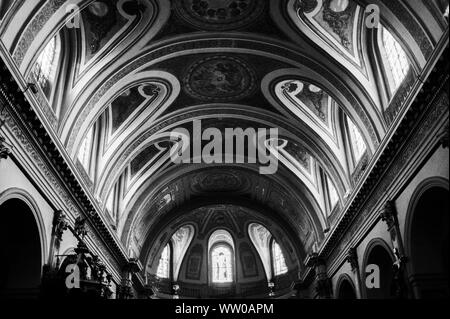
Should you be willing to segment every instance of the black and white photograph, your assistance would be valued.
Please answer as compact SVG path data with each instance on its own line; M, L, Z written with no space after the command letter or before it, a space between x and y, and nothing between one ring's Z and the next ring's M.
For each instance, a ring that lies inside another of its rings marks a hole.
M134 304L152 310L145 318L289 318L311 304L317 310L377 300L409 308L417 299L440 301L449 299L449 0L0 0L0 300L5 303L68 304L75 313L84 302L128 309Z

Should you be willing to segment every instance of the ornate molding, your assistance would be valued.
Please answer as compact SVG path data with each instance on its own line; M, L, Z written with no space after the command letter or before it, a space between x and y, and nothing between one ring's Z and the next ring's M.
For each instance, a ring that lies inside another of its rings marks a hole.
M330 4L331 0L325 0L323 7L323 17L324 21L328 23L329 27L339 36L342 45L347 49L349 49L351 45L351 40L347 36L345 31L348 27L352 17L352 6L348 5L344 11L340 12L335 12L330 8Z
M88 233L86 226L86 220L85 218L77 217L75 221L74 230L74 234L82 240L85 238Z

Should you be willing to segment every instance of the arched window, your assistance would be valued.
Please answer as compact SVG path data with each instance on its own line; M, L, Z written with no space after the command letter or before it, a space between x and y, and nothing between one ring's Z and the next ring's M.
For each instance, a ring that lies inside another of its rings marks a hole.
M89 168L91 158L90 155L92 154L92 150L94 135L94 130L93 125L89 130L82 143L80 147L78 155L78 159L88 173L89 173Z
M408 59L405 52L399 43L387 29L381 26L381 37L382 45L385 54L384 58L384 62L385 70L387 74L389 85L391 93L395 92L401 84L405 78L409 70L410 66Z
M329 177L328 174L326 178L327 184L328 195L330 207L331 212L335 208L339 201L339 197L336 189L333 183Z
M363 138L359 130L350 118L347 117L347 123L350 141L354 159L357 164L361 159L365 153L367 148Z
M217 230L209 237L208 247L210 262L210 279L213 284L229 284L234 282L234 262L235 258L234 253L234 242L230 233L225 230Z
M166 279L170 278L170 246L168 243L162 252L157 271L157 277Z
M114 218L115 218L114 200L114 193L115 187L114 187L107 199L105 206L105 207L107 211L113 219Z
M284 256L282 252L281 248L275 240L272 243L272 255L273 261L274 275L277 276L284 274L288 272L288 268L287 268Z
M54 87L57 72L59 57L60 59L61 45L60 40L58 36L54 36L49 42L39 56L37 60L33 71L34 77L36 82L42 90L47 99L51 101L52 94Z
M212 278L212 283L233 283L233 251L228 245L224 244L219 244L212 249L211 254Z

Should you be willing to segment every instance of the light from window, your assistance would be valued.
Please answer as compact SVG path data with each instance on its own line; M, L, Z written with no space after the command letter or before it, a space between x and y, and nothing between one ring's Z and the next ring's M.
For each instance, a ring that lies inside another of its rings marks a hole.
M80 162L87 171L89 170L90 157L93 141L93 125L89 130L82 143L78 154L78 158Z
M332 210L333 210L339 201L339 197L335 187L334 185L328 176L327 177L327 184L330 202L331 211Z
M108 197L107 201L106 202L105 207L109 214L113 217L114 217L114 204L113 206L114 200L114 191L112 191Z
M221 245L214 247L211 253L212 271L212 279L213 283L229 283L233 282L232 252L231 248L225 245Z
M50 40L50 41L45 47L37 59L36 64L34 70L34 75L36 82L41 88L47 98L50 98L52 91L52 87L54 83L56 76L57 66L59 58L60 52L60 47L59 40L55 37Z
M406 55L400 44L399 44L388 30L382 27L383 43L386 54L388 66L394 82L394 86L393 91L395 91L401 84L405 78L409 70L409 63Z
M167 279L170 277L170 247L171 246L167 245L166 246L162 252L157 271L157 277Z
M356 163L357 162L359 162L364 154L366 150L366 145L359 130L351 120L347 116L347 121L348 125L350 138L354 155Z
M277 276L284 274L288 272L288 268L287 268L284 256L281 249L279 245L274 240L272 247L273 260L274 268L274 275Z

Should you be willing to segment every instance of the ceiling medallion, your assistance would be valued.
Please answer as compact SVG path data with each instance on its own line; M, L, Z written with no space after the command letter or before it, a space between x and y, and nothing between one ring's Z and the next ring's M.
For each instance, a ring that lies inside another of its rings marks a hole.
M247 188L248 182L244 176L240 176L235 172L222 172L217 170L212 172L197 174L192 180L191 188L193 193L204 193L205 191L212 192L220 192L237 191L241 191Z
M179 16L194 27L204 30L217 31L223 31L241 28L246 26L257 20L264 10L267 0L176 0L174 5Z
M216 56L199 60L190 67L187 75L184 81L184 87L188 94L195 98L206 101L211 101L224 102L242 99L252 94L256 87L256 75L244 61L233 57L225 56Z

